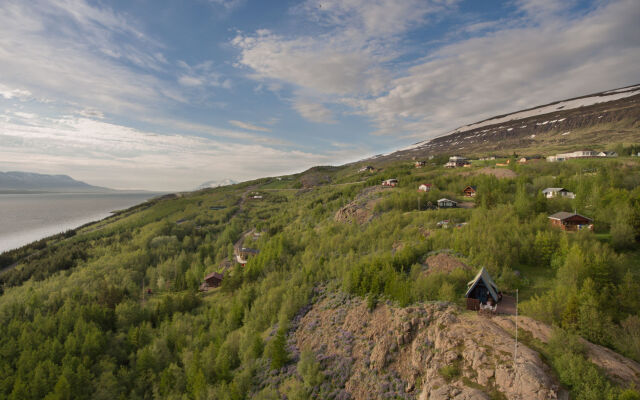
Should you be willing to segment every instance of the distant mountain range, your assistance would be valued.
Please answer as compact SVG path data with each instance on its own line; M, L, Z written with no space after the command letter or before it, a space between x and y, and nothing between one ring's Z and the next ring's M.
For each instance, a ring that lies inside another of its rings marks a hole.
M208 189L209 188L214 188L222 186L226 186L235 184L239 182L237 182L231 179L223 179L225 180L220 180L216 181L214 180L205 182L198 186L196 190Z
M0 172L0 192L89 192L110 191L113 189L95 186L74 179L66 175L53 175L16 171L9 171L7 172Z

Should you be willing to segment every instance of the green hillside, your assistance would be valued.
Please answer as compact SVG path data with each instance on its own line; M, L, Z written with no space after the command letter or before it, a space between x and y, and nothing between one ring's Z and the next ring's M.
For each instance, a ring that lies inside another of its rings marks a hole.
M636 157L586 159L555 163L535 161L520 165L512 159L508 167L494 167L503 160L474 162L470 168L445 169L440 162L416 169L410 161L391 163L374 172L357 172L363 166L318 167L294 176L264 179L156 199L103 220L0 256L2 292L0 299L0 399L199 399L344 398L338 382L329 378L338 374L308 352L290 347L289 332L322 290L365 298L370 309L388 301L402 308L418 302L445 301L463 305L466 285L480 267L486 268L504 293L520 292L520 312L562 330L561 338L545 345L528 338L573 397L589 399L638 399L640 395L626 383L613 381L588 360L574 338L580 336L640 362L640 159ZM550 226L548 214L573 210L594 220L594 231L564 232ZM445 251L458 256L473 268L426 273L425 257ZM242 246L260 250L244 267L234 262L234 244L243 238ZM216 271L224 273L223 285L203 293L198 290L206 274ZM545 199L540 190L549 187L563 187L577 194L575 198ZM441 197L459 201L464 207L438 210L434 206ZM400 180L397 188L371 189L390 177ZM470 184L478 189L475 198L464 198L461 191ZM434 184L430 193L417 192L420 183ZM354 214L338 212L349 204ZM232 260L230 269L223 261Z

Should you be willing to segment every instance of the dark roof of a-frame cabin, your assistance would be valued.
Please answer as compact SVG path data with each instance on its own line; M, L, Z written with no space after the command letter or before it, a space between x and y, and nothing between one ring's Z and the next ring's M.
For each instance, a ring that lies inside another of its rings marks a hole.
M470 294L481 280L487 288L494 301L498 302L498 288L484 267L478 272L475 278L468 283L468 289L466 293L465 292L465 297L469 297Z
M213 279L221 280L223 279L223 275L219 273L215 272L213 272L205 276L204 280L208 280Z
M581 215L579 214L562 211L554 214L548 217L549 219L553 219L562 221L569 220L567 219L578 217L577 219L580 219L591 222L593 221L592 219Z

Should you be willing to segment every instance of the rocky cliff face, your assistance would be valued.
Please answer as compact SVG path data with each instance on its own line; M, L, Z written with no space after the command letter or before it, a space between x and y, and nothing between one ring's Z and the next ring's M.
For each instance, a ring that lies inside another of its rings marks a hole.
M514 361L515 340L507 328L492 319L471 313L463 313L455 306L445 303L431 303L401 309L383 303L371 312L363 300L343 297L334 293L319 301L298 321L297 326L290 336L290 347L297 349L311 349L320 361L328 381L341 386L335 395L339 398L370 399L374 398L441 399L488 399L502 396L508 399L566 399L569 395L557 382L536 351L519 343L517 357Z

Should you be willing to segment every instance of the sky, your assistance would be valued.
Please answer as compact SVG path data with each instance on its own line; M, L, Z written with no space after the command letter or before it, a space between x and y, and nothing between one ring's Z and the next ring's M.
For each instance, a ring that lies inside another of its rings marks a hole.
M456 0L186 0L178 2L170 0L0 0L0 171L15 170L68 175L91 184L119 189L190 190L206 181L232 179L239 181L302 171L314 165L338 165L400 148L485 118L559 100L640 83L640 2L636 0L555 1L547 0L468 1Z

